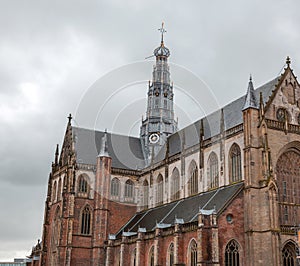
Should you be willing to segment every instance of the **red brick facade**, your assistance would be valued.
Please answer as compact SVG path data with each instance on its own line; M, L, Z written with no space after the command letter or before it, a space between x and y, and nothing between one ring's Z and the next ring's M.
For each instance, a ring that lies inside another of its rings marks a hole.
M104 265L135 265L157 266L162 265L187 265L196 266L213 265L246 266L269 265L291 265L296 262L296 228L300 223L300 174L299 170L300 154L300 87L288 63L283 75L277 80L275 88L268 100L264 102L261 95L260 105L248 105L241 111L242 123L225 130L223 110L221 117L220 133L204 141L203 127L200 131L199 143L186 149L183 143L181 152L168 156L169 145L165 159L142 170L133 170L112 168L112 158L107 154L97 156L95 165L86 165L76 161L76 152L71 122L69 121L59 159L57 151L49 179L41 247L36 253L40 256L39 265ZM207 209L200 205L194 220L186 221L179 213L173 224L166 224L156 221L156 226L146 229L142 226L135 230L126 226L129 220L137 214L137 210L144 209L144 183L149 184L147 203L150 207L140 214L135 224L150 210L176 202L169 212L182 200L187 200L192 196L187 182L180 181L180 201L172 201L169 187L172 171L176 168L182 180L187 180L190 169L196 169L197 193L215 193L236 184L242 184L237 193L232 193L222 203L222 208L216 209L212 207ZM112 201L111 188L112 177L120 179L120 198ZM230 169L232 162L230 155L233 146L239 152L235 160L241 160L238 168ZM210 172L215 174L217 187L212 187L207 180ZM212 153L217 161L213 173L208 163ZM283 118L277 115L279 109L285 107L290 114ZM240 178L228 177L237 171ZM129 202L124 193L133 195ZM128 179L133 183L134 187L128 187ZM158 185L156 182L156 176L161 177ZM80 176L85 176L85 180L80 182ZM118 231L124 228L129 230Z

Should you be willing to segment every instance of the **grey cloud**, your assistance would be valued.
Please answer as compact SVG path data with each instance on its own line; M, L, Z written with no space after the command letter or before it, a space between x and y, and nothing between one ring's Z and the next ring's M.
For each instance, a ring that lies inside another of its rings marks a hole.
M240 1L235 0L223 1L164 1L112 0L87 1L83 0L46 1L32 0L23 1L5 0L0 2L0 169L0 204L2 212L14 222L0 219L0 260L11 258L20 251L26 253L41 235L47 181L56 142L61 144L67 120L68 113L75 113L85 92L96 80L112 70L126 64L141 60L152 54L154 48L159 44L160 36L157 30L160 26L161 20L165 21L167 32L165 39L166 45L171 51L170 61L184 66L206 82L216 96L218 104L223 105L245 93L249 75L253 74L255 86L275 77L280 71L287 55L291 56L296 75L300 73L300 55L298 47L299 39L300 18L298 14L300 3L292 0ZM132 124L135 130L123 126L124 114L117 113L118 117L106 118L117 122L112 129L125 134L129 132L137 134L138 127L138 118L132 117ZM183 117L178 119L197 119L197 109L193 110L191 116L186 115L188 108L179 107L178 111ZM25 83L33 84L37 91L29 92L22 91L21 85ZM114 109L122 108L133 114L132 106L122 105L119 99ZM137 102L140 111L139 118L144 114L146 101L143 106L142 99ZM150 66L143 75L150 79L152 70ZM107 123L102 117L99 121ZM146 95L146 87L142 88Z

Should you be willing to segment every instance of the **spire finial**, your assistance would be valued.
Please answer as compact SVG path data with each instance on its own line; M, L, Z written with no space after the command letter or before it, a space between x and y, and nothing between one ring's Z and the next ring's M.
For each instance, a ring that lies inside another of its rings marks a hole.
M286 61L287 67L290 67L291 61L290 57L288 56L287 55Z
M264 108L263 95L261 91L260 94L260 102L259 107L261 119L264 115Z
M252 74L250 72L250 76L249 81L253 82L252 81Z
M263 95L261 91L260 94L260 105L263 106Z
M68 117L68 122L71 123L72 117L71 112Z
M161 42L162 46L164 42L163 40L163 37L164 33L168 32L164 29L164 22L162 22L162 27L158 29L161 33Z
M56 147L55 155L58 155L59 153L59 144L57 144Z
M55 158L55 165L58 165L59 149L59 144L56 145Z

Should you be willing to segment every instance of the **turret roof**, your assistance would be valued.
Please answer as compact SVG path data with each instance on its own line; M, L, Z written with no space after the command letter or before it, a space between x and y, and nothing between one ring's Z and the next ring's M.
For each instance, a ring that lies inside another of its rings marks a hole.
M248 86L247 93L245 98L245 102L244 105L243 110L250 108L258 109L259 108L258 105L254 91L254 87L253 85L252 78L250 75L250 78Z

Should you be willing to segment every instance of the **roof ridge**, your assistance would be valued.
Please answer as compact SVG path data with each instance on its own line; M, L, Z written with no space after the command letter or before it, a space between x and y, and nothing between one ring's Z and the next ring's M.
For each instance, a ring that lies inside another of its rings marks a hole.
M190 124L179 130L170 135L171 136L177 133L178 132L183 130L187 128L193 124L194 124L219 112L221 112L221 109L225 109L228 106L242 99L246 96L247 93L244 93L243 95L224 105L219 108L196 120ZM254 92L258 92L261 88L267 85L272 83L277 80L281 76L278 76L274 78L265 83L259 86L254 89Z
M88 128L76 126L70 126L75 129L84 130L92 132L105 133L105 131L104 131ZM140 140L140 138L135 136L129 135L125 135L118 133L111 132L107 132L108 135L112 135L117 136L136 139Z

